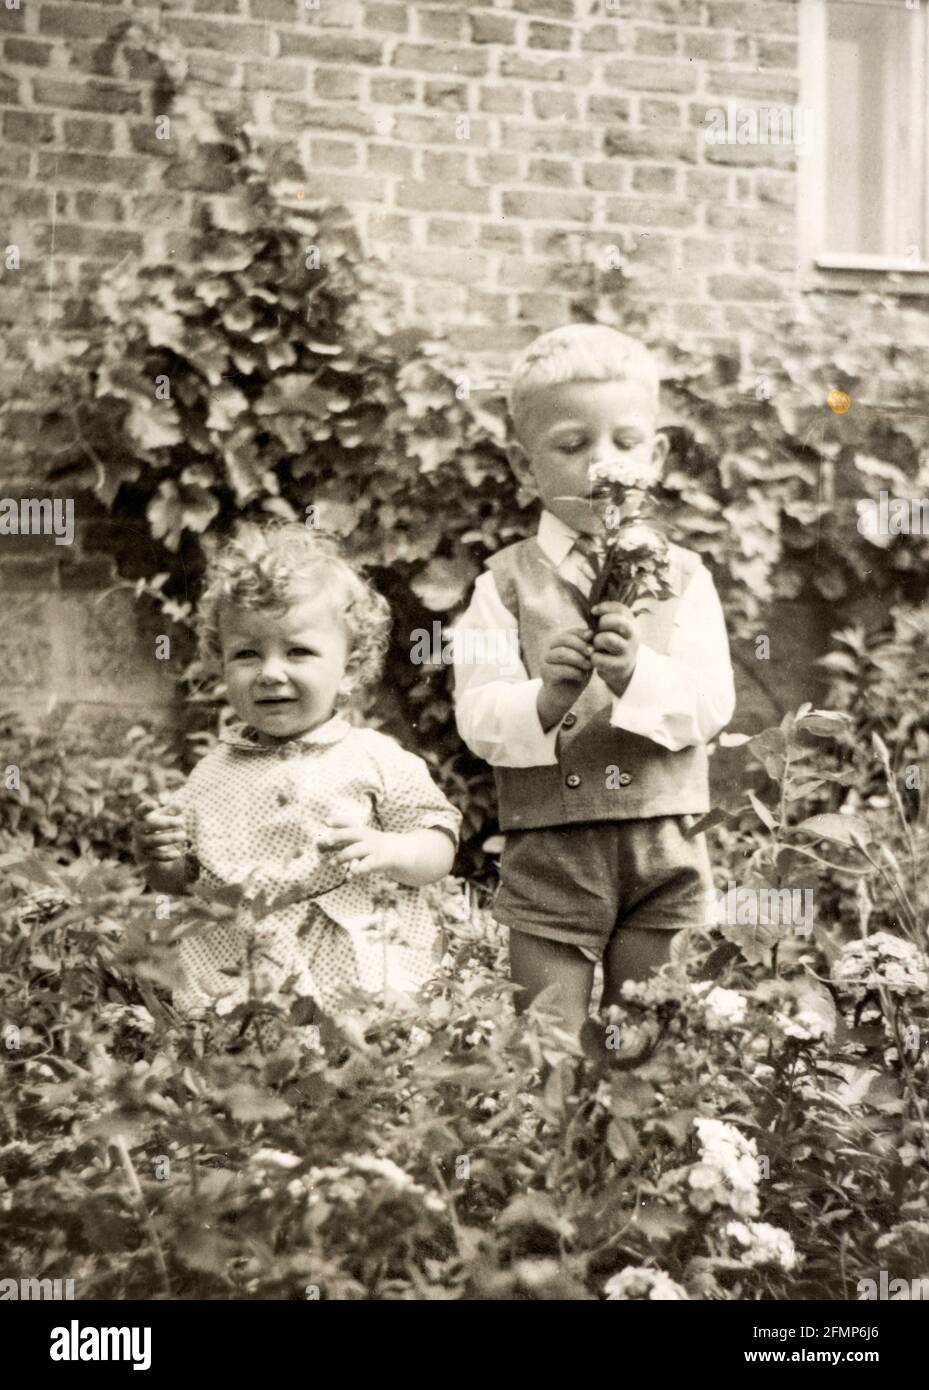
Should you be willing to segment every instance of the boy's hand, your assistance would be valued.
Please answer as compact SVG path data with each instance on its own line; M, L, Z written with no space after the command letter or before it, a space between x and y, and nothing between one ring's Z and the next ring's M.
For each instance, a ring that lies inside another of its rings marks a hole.
M537 709L542 727L546 732L563 718L589 682L593 671L591 643L594 635L592 630L576 628L564 631L554 637L546 653L541 670L543 684L538 697Z
M593 641L593 667L614 695L621 696L625 691L635 670L639 644L636 620L631 610L625 605L615 602L604 602L596 605L592 610L592 615L599 621Z
M180 808L169 802L161 803L150 797L144 797L137 803L133 823L133 845L137 858L145 862L165 865L185 860L187 839L185 816Z

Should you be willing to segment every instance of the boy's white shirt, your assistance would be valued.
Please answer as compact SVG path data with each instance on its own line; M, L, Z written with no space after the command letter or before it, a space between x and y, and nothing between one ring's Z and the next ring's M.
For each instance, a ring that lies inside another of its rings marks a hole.
M648 738L672 751L709 742L731 719L735 705L734 682L724 617L709 571L700 566L680 599L667 655L640 643L635 671L622 697L612 696L611 725ZM511 641L468 643L466 638L454 641L456 726L467 747L491 765L521 767L556 764L556 742L560 723L543 732L536 707L542 678L530 679L517 651L517 621L501 601L491 572L479 575L468 608L453 625L454 632L505 632ZM537 535L538 544L562 577L588 593L591 582L579 553L572 549L579 533L543 509ZM461 655L502 653L508 645L512 651L505 665L501 660L461 661Z

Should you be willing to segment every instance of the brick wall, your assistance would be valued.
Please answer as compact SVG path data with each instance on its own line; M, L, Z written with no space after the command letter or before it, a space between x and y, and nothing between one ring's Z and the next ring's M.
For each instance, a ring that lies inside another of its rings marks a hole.
M367 251L387 264L404 318L449 332L466 353L500 359L537 330L569 319L577 301L635 305L643 322L685 341L733 345L797 292L796 152L784 145L707 145L706 110L727 103L790 105L798 102L798 5L795 0L512 0L497 5L383 0L249 0L18 0L0 0L0 246L20 245L21 268L0 271L0 330L8 345L0 367L0 390L17 391L23 372L22 343L37 328L80 329L86 296L106 267L126 256L183 257L199 200L223 194L224 168L177 160L185 117L175 114L171 140L156 139L156 119L171 111L150 58L119 35L128 20L143 22L180 45L187 81L209 104L235 111L275 150L292 193L345 201L357 218ZM53 587L89 588L97 559L79 549L69 563L32 556L0 565L0 584L42 588L41 565L47 565ZM2 475L4 493L29 480Z

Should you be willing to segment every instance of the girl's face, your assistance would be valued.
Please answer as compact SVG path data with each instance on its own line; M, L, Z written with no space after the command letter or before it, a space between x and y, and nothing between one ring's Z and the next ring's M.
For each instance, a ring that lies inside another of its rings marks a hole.
M309 732L329 719L346 673L351 643L344 624L325 598L315 597L294 604L281 613L225 605L221 611L220 628L224 673L230 702L239 718L257 731L261 744L271 744Z

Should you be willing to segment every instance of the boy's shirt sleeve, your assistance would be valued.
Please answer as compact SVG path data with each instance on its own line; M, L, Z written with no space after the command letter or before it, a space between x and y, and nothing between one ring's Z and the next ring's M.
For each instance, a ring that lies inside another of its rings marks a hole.
M710 573L700 565L682 597L667 654L662 654L645 645L640 645L635 671L623 695L612 699L611 725L647 738L672 751L709 742L729 723L735 708L734 680L723 612Z
M424 759L406 750L386 735L378 735L374 749L381 785L376 796L376 813L382 829L391 833L404 833L427 828L443 830L457 846L463 817L435 783Z
M500 600L492 574L486 572L478 577L468 609L452 626L455 635L453 643L456 724L461 738L472 752L493 766L528 767L556 764L557 723L548 733L543 732L536 707L542 678L530 679L519 656L517 620Z

